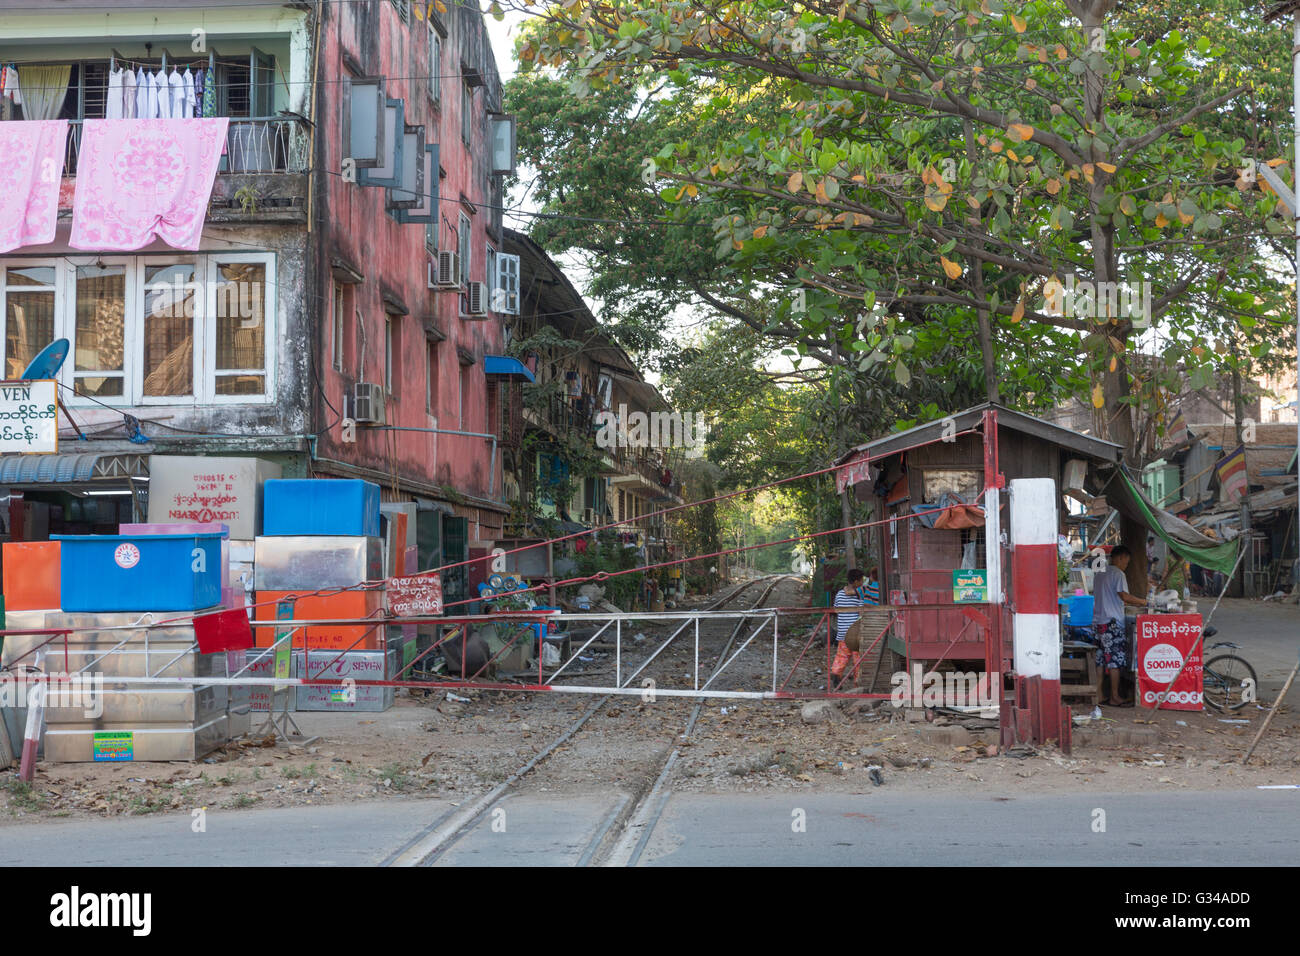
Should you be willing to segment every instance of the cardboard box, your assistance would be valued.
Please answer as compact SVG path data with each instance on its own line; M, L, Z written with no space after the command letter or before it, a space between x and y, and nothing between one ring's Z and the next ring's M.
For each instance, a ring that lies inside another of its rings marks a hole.
M309 595L298 597L295 602L293 618L297 620L330 620L361 619L375 617L382 612L384 593L380 590L346 591L325 595ZM298 628L293 637L293 648L307 647L340 650L374 650L380 647L383 630L383 623L319 625ZM256 591L255 621L275 621L277 617L277 604L298 591ZM255 647L269 647L275 643L276 627L254 627Z

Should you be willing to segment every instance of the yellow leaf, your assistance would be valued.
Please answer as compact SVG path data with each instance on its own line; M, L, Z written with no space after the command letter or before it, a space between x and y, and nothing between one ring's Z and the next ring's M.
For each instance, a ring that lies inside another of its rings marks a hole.
M803 175L801 171L796 171L788 179L786 189L792 193L797 193L801 190L803 182Z
M982 65L976 65L972 67L972 75L977 76L982 72L984 68Z
M448 11L448 9L444 3L440 0L434 0L433 4L439 13L446 14Z
M1120 199L1119 206L1120 210L1126 215L1133 216L1136 210L1135 202L1131 196L1125 195Z
M1286 160L1282 158L1275 158L1267 161L1266 164L1271 168L1276 168L1281 165L1285 164Z
M738 240L732 239L732 245L734 250L739 251L743 249L743 242Z
M949 279L958 279L962 274L962 267L957 263L952 261L941 255L940 258L941 264L945 272Z
M824 187L824 180L817 183L815 193L817 202L822 203L827 203L830 201Z
M1025 312L1025 308L1023 299L1019 299L1016 304L1011 316L1011 320L1014 324L1020 322L1023 318Z
M1170 221L1163 213L1158 213L1154 221L1157 226L1162 228L1168 225Z
M927 208L934 212L942 211L945 207L948 201L946 196L940 193L927 192L924 201Z
M1045 188L1049 195L1055 195L1061 190L1061 184L1059 180L1055 178L1052 178L1046 181Z
M413 9L413 12L417 21L424 22L425 16L424 7L420 4L416 4Z
M753 238L761 238L765 236L768 228L768 225L761 225L755 229L753 233Z
M1082 171L1084 176L1090 184L1094 182L1094 168L1093 164L1089 163L1082 166Z
M1037 85L1037 81L1032 77L1027 77L1025 83L1025 88L1031 91L1035 89Z
M1105 403L1104 391L1101 385L1098 385L1093 388L1091 397L1094 408L1100 409L1104 407Z
M1047 63L1047 53L1046 49L1041 47L1037 49L1037 57L1040 63Z
M1008 131L1019 137L1021 141L1029 141L1034 134L1034 127L1023 124L1012 124L1008 127Z
M1012 14L1010 18L1014 28L1017 33L1024 33L1027 27L1027 22L1022 18Z
M699 191L697 186L692 183L685 186L685 191L687 195L693 198L697 196Z
M1014 162L1018 162L1020 158L1013 149L1007 148L1007 156L1010 160Z
M866 182L866 177L861 174L856 174L851 177L852 181L861 183L862 182Z
M1190 214L1185 214L1180 210L1178 213L1178 217L1181 223L1185 225L1190 224L1194 221L1194 216Z
M1112 356L1109 363L1109 371L1113 373L1117 368L1117 358L1114 356Z
M1096 165L1105 172L1112 174L1116 172L1117 168L1115 165L1104 162L1098 162Z
M1060 44L1057 44L1054 51L1057 57L1058 61L1062 61L1066 59L1068 55L1067 48Z
M979 201L969 194L966 198L967 204L972 208L977 210L981 207Z
M999 153L1004 149L1004 144L999 140L994 140L990 145L991 152Z

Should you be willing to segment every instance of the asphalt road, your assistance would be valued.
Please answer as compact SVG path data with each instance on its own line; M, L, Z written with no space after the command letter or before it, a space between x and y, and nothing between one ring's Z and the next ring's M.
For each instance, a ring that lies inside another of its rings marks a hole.
M1054 794L975 796L903 793L744 795L675 794L671 797L642 854L641 866L857 865L1169 865L1295 865L1300 837L1300 790L1249 790L1162 794ZM0 828L0 865L273 865L317 866L377 864L453 806L442 800L411 800L314 807L208 812L205 832L194 832L190 815L173 814L131 819L8 824ZM530 794L513 797L437 859L436 865L575 865L607 821L622 795L610 792L585 796ZM1098 810L1104 811L1105 832L1093 832Z

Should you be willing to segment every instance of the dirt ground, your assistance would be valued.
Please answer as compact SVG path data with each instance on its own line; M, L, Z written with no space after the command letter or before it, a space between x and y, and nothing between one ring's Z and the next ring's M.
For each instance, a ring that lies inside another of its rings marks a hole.
M1105 707L1102 719L1075 728L1075 747L1068 757L1052 746L997 753L997 727L969 730L952 715L915 723L890 705L841 700L809 709L799 702L707 700L690 739L682 737L694 700L624 696L608 701L569 741L522 780L522 788L564 793L616 788L639 792L657 774L672 747L681 748L672 788L693 791L832 790L863 792L878 786L915 790L964 789L986 793L1072 791L1136 792L1162 788L1214 789L1300 783L1300 716L1284 704L1249 767L1239 762L1265 712L1248 708L1228 718L1251 722L1233 725L1214 712L1163 712ZM12 771L0 774L0 827L36 817L105 817L207 807L288 806L421 796L469 799L508 779L601 699L587 695L468 691L457 702L445 690L400 691L394 708L379 714L295 713L302 731L320 738L309 746L292 746L269 739L238 741L197 763L40 764L33 785L23 785ZM730 679L754 688L771 684L771 632L737 660L746 665ZM660 686L688 685L693 649L688 641L665 652L650 671ZM778 643L783 675L805 645L806 625L783 625ZM609 683L612 652L593 652L583 682ZM787 579L767 602L793 606L806 603L806 586ZM794 686L824 681L823 658L803 657ZM624 645L633 664L669 632L645 626L645 641ZM730 626L701 642L716 651Z

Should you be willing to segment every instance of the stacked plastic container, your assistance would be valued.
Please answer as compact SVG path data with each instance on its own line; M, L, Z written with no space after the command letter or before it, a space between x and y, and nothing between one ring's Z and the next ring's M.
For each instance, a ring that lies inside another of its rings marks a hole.
M45 711L44 758L53 762L156 760L194 760L250 728L246 689L217 685L189 685L114 682L114 678L228 676L226 654L199 655L189 621L162 628L132 627L154 620L219 608L228 562L222 548L228 536L225 525L130 525L126 534L57 536L51 541L5 544L5 598L14 611L6 615L7 629L72 628L67 638L36 635L6 637L0 661L6 668L38 667L45 672L84 673L102 681L93 706L50 706Z
M255 539L255 618L260 621L278 620L280 607L292 600L292 613L283 627L255 627L256 647L271 648L278 635L293 627L293 676L328 681L387 679L397 672L400 652L394 643L385 644L383 624L341 623L294 627L291 620L358 621L383 615L383 589L361 589L356 586L384 578L379 486L366 481L336 479L274 479L264 484L263 534ZM299 686L295 704L300 711L384 711L393 705L393 689L340 684L336 686ZM270 708L270 695L263 695L255 707Z

